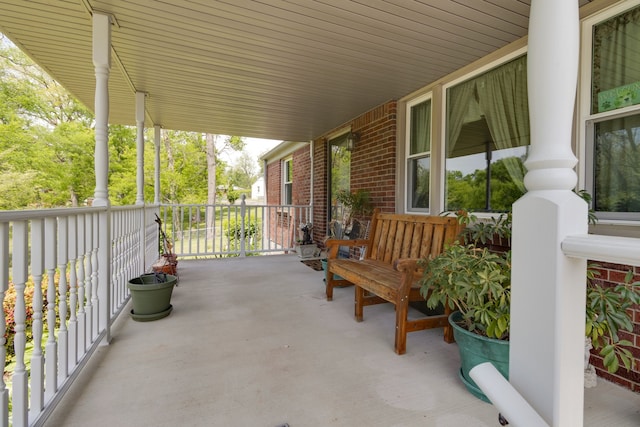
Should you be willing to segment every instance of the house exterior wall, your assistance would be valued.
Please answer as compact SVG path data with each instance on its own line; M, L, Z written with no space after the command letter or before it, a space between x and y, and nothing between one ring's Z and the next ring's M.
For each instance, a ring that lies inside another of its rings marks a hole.
M266 205L283 205L283 162L291 157L294 176L292 184L292 207L269 211L271 216L269 222L271 236L276 236L274 243L287 247L293 244L299 237L298 229L301 224L312 221L306 214L306 210L296 207L308 206L310 202L311 186L311 158L309 146L305 145L292 152L288 151L267 163L267 185L266 192L267 196Z
M282 161L276 161L267 165L266 172L267 177L266 196L267 196L266 203L269 205L277 205L281 204L282 192Z
M437 81L432 83L397 101L389 101L315 138L313 142L313 162L306 149L306 155L300 150L294 154L294 196L297 203L306 204L313 193L313 238L316 243L321 243L327 234L328 152L328 140L347 127L361 136L352 153L351 164L351 190L365 189L369 191L374 206L388 212L402 212L404 199L405 151L404 143L405 139L406 101L430 92L433 100L432 133L432 176L434 181L431 208L431 214L437 215L442 209L438 193L443 186L440 182L442 173L440 141L444 138L444 86L474 71L487 69L492 63L527 47L526 39L521 39ZM634 344L630 349L634 357L632 369L628 371L622 366L616 374L609 374L603 367L601 357L593 350L591 360L600 376L617 383L636 392L640 392L640 305L631 308L634 321L634 330L630 333L621 331L620 336ZM634 270L636 281L640 280L640 267L605 263L600 263L601 276L598 280L603 286L613 286L617 283L622 283L628 270ZM269 178L267 191L269 204L280 203L281 172L275 179ZM592 229L597 233L638 237L640 227L614 227L615 233L608 233L605 224ZM615 1L587 5L581 9L581 18L594 13ZM313 170L313 183L312 185L309 170ZM576 150L579 143L574 140L573 145Z
M314 141L314 162L313 166L314 176L313 202L314 210L313 214L314 220L313 237L315 242L321 243L327 234L328 202L327 198L328 190L328 144L330 137L341 129L350 127L351 131L359 134L359 138L351 154L351 169L350 186L352 191L365 190L369 192L373 206L387 212L395 212L396 164L396 101L390 101L363 114L333 130L321 136Z

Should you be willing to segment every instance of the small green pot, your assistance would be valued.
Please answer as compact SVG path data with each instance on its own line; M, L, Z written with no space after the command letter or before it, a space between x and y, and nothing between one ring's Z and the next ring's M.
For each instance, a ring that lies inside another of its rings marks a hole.
M170 302L172 293L174 286L177 282L176 276L159 273L153 274L144 274L129 281L128 286L132 299L133 308L131 312L131 317L137 321L150 321L159 319L168 316L172 310Z
M489 338L467 331L455 322L460 320L462 316L459 312L454 312L449 317L449 323L453 327L454 337L458 345L461 362L461 367L459 375L465 386L473 395L486 402L492 403L471 378L468 372L474 367L485 362L491 362L507 380L509 376L509 341Z

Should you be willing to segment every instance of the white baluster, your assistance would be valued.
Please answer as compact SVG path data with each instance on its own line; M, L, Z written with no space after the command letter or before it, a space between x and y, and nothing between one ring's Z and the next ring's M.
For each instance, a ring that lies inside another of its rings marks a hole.
M9 273L9 267L8 263L9 257L9 227L7 223L0 223L0 301L4 303L5 294L8 289ZM9 392L4 381L4 375L0 379L0 427L8 427L9 423L9 413L8 408ZM6 320L4 310L0 310L0 360L6 360L6 341L5 337L6 325Z
M55 274L57 255L56 244L57 246L57 222L56 218L45 218L45 266L47 273L47 322L48 336L45 348L45 399L48 401L54 396L57 390L57 356L56 327L56 316L55 309L56 295Z
M12 419L14 427L28 426L28 376L25 363L26 329L25 287L28 273L27 269L28 261L27 249L28 243L28 225L26 221L16 221L13 225L13 232L12 241L13 245L12 256L12 273L16 296L14 315L15 326L14 345L16 363L12 380Z
M39 414L44 407L44 360L42 348L43 324L43 303L42 284L44 265L44 220L39 219L31 221L31 272L34 284L33 303L33 321L32 325L33 337L33 350L31 360L31 411L35 414Z
M68 374L68 336L66 316L67 314L67 272L68 250L68 229L66 217L59 217L58 222L58 253L57 257L59 274L58 294L59 298L58 307L59 307L58 314L60 324L58 334L58 377L61 382L67 378Z
M77 327L78 359L79 361L87 349L86 344L86 328L85 305L85 257L86 253L85 248L85 215L78 215L78 222L77 235L78 257L77 267L78 271L77 277L78 295Z
M69 313L70 315L68 327L68 364L70 373L77 362L77 348L78 344L77 331L77 288L78 284L77 275L77 216L70 216L68 228L69 238L69 245L68 249L69 259Z
M99 333L99 317L98 282L98 271L99 267L98 256L98 228L97 221L99 217L95 214L94 219L94 241L95 243L91 255L92 272L91 277L91 303L92 321L91 319L92 327L92 341L98 337Z
M93 304L92 300L93 296L92 291L92 277L94 273L92 262L92 257L94 252L93 237L93 222L94 218L93 214L87 214L85 225L86 227L85 235L86 243L85 270L85 293L86 331L85 337L87 345L86 349L94 342L93 327Z

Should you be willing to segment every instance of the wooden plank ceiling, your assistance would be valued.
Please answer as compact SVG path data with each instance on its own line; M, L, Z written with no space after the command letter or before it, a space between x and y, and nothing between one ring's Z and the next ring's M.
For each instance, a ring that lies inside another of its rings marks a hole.
M110 123L135 124L135 90L148 93L146 126L160 125L164 128L296 141L309 140L388 100L397 99L525 35L528 27L529 0L186 0L165 1L144 0L0 0L0 30L87 106L94 109L94 70L91 57L92 12L110 13L115 19L112 34L113 63L110 78Z

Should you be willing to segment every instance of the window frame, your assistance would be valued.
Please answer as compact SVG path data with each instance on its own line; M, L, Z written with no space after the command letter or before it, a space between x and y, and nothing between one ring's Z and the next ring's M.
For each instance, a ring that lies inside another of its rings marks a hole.
M293 156L290 156L282 160L282 205L293 205L293 183L294 179L293 172ZM289 171L291 171L291 181L288 180L289 175ZM287 195L289 195L291 199L289 202L287 199ZM291 189L288 194L287 188Z
M585 188L589 194L594 194L595 184L595 127L599 123L618 118L640 114L640 104L602 112L591 113L592 100L593 46L593 35L594 27L618 15L623 14L633 9L640 7L640 0L629 0L605 9L583 20L581 24L580 55L580 70L578 86L578 93L576 129L577 138L576 149L576 155L578 159L578 188ZM630 222L640 225L640 212L621 212L599 211L595 213L600 223L625 224Z
M404 198L405 212L412 213L429 214L432 204L431 198L434 190L434 180L432 179L433 171L433 156L434 134L433 130L434 108L433 93L429 92L406 102L405 109L406 118L405 123L405 135L404 176L404 186L405 190ZM429 128L430 138L430 145L428 151L411 154L411 148L412 108L428 101L431 103L430 112L430 124ZM429 178L429 199L427 208L413 208L412 205L413 200L412 195L412 184L410 162L414 159L420 159L422 158L429 158L430 163Z
M446 152L447 130L447 90L462 83L473 79L485 73L497 68L522 56L528 54L528 45L527 45L514 50L467 73L442 85L441 107L441 120L440 125L442 130L439 142L440 154L438 160L439 164L440 184L438 189L438 193L440 198L439 202L443 209L446 205ZM477 212L476 216L479 218L486 218L497 217L501 213L491 212ZM451 213L452 211L445 211L444 212Z

